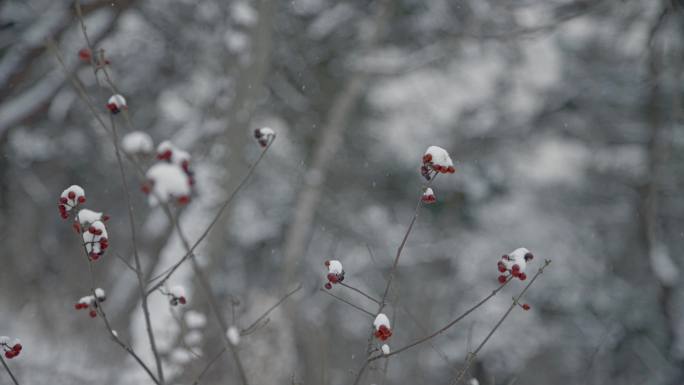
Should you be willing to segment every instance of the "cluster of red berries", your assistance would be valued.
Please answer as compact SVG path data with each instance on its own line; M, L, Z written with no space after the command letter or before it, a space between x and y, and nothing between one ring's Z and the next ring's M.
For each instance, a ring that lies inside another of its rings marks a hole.
M427 204L431 204L436 202L436 197L432 189L430 188L426 188L422 195L421 200L422 202Z
M522 281L526 280L527 276L524 271L527 263L534 258L533 254L522 248L515 251L510 255L505 253L497 263L498 271L502 274L498 276L498 281L502 284L506 282L509 276L516 278Z
M92 260L98 260L100 256L104 254L109 245L107 236L103 236L103 229L94 226L90 226L86 232L92 236L93 240L86 243L86 247L90 249L89 254L89 258Z
M254 130L254 136L257 141L262 148L265 148L274 137L275 139L275 132L272 128L264 127L262 128L258 128Z
M4 355L7 359L11 359L19 355L23 347L17 338L11 345L9 342L9 337L3 336L0 339L0 345L4 351Z
M119 94L114 94L116 95L111 96L106 105L107 109L113 114L117 114L123 110L127 108L127 104L126 100L123 96Z
M79 186L73 185L63 191L59 199L58 207L61 217L65 219L69 217L69 211L81 204L85 203L86 199L83 189Z
M328 290L332 289L332 284L336 284L342 282L345 276L345 273L340 262L336 260L327 260L324 264L328 269L328 273L326 277L328 281L324 286Z
M438 173L450 174L455 172L455 167L452 165L443 165L432 162L434 157L430 153L424 155L422 159L423 163L423 167L429 170L433 170Z
M91 295L83 297L76 303L75 302L74 308L77 310L90 309L88 314L91 318L95 318L97 316L97 312L98 304L104 302L106 299L106 295L103 289L97 288L95 291L95 295Z
M385 325L380 325L378 329L375 331L374 336L379 339L383 341L385 341L391 337L392 335L392 331Z
M382 341L386 341L388 339L392 336L392 330L391 332L390 322L387 316L383 313L379 313L376 317L373 324L375 329L374 336Z

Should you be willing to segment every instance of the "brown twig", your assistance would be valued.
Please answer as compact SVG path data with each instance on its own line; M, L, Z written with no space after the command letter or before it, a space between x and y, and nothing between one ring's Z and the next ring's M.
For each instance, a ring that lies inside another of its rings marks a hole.
M321 288L320 291L356 309L364 313L372 318L376 318L374 314L356 305L340 297L333 294L326 290Z
M510 306L497 323L484 339L473 352L469 353L463 368L460 371L451 385L457 385L462 379L479 352L505 320L515 307L519 305L519 301L535 281L543 272L546 267L552 262L547 259L530 281L516 297L514 297Z

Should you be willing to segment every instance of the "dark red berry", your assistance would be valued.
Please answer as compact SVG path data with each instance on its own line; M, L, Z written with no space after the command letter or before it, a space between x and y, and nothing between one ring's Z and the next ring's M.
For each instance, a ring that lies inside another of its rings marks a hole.
M528 252L529 253L526 253L524 257L525 261L528 261L533 259L534 258L533 254Z
M22 346L22 345L18 343L14 345L12 349L13 349L13 351L17 352L17 354L21 351L23 347Z
M523 304L522 307L525 311L527 311L531 308L529 304Z
M189 196L185 195L178 198L178 202L180 205L184 205L188 203L189 203L190 199Z
M91 58L91 53L90 49L86 48L83 48L78 51L78 55L79 59L85 62L89 62Z
M102 221L105 222L109 220L111 218L107 215L103 215L102 217Z
M507 276L501 275L498 277L498 281L502 284L506 282L506 277Z
M79 196L78 199L78 203L82 204L85 203L86 199L84 196Z
M325 284L324 287L329 290L333 289L332 288L332 284L329 282Z
M89 313L89 315L91 318L95 318L97 316L97 312L95 310L91 310Z
M170 160L172 156L172 151L170 150L166 150L161 153L157 155L157 159L162 160Z
M12 359L16 354L12 351L6 351L5 353L5 357L9 359Z
M180 298L178 299L180 303L181 304L185 305L186 303L186 298L184 296L180 296L182 297L178 297Z
M430 154L425 154L422 159L423 163L428 163L432 161L432 155Z
M68 201L69 200L65 197L61 197L59 201L62 204L66 204Z
M526 279L527 277L525 273L520 273L518 277L521 281L527 280Z
M518 264L514 264L512 267L512 271L518 271L520 270L520 266Z
M76 196L75 192L73 191L69 191L68 194L68 198L73 200Z
M327 268L330 264L330 261L328 260L327 259L324 263L324 264Z

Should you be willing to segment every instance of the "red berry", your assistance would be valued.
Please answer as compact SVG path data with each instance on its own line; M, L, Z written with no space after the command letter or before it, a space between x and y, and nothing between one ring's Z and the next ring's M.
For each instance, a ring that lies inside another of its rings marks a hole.
M172 151L170 150L165 150L165 151L157 155L157 159L162 160L170 160L172 156Z
M329 282L325 284L324 287L329 290L333 289L332 288L332 284Z
M105 222L109 220L111 218L107 215L103 215L102 217L102 221Z
M185 195L178 198L178 203L182 205L188 204L190 200L189 196Z
M60 203L62 204L66 204L68 201L69 200L65 197L61 197L59 200Z
M519 270L513 270L512 269L511 274L513 277L517 277L521 274Z
M328 260L327 259L324 263L324 264L327 268L330 264L330 261Z
M63 219L67 219L69 215L65 212L63 212L62 211L61 216Z
M72 200L76 197L76 195L74 191L69 191L68 194L68 198Z
M430 154L425 154L422 159L423 161L423 163L427 163L431 161L432 159L432 155Z
M502 264L497 266L499 267L498 268L499 272L503 273L504 271L505 273L506 269L504 265Z
M520 266L518 264L514 264L512 267L512 271L518 271L520 270Z
M179 297L179 300L180 304L181 304L185 305L186 303L186 298L184 296L180 296L182 297Z
M453 173L455 172L455 168L453 166L449 166L447 169L447 173Z
M91 318L95 318L97 316L97 312L95 310L91 310L89 313L89 315Z
M17 354L21 351L23 347L22 346L22 345L18 343L19 344L15 344L12 349L13 349L13 351L17 352Z
M502 284L506 282L506 277L507 276L501 275L498 277L498 281Z
M508 260L510 260L510 258L507 254L503 254L505 255L502 255L501 259Z
M5 357L9 359L12 359L16 354L12 351L6 351L5 353Z
M533 254L528 252L528 253L525 254L524 259L527 261L532 260L534 258Z
M79 196L78 199L78 203L82 204L85 203L86 199L84 196Z
M523 304L522 307L525 311L527 311L531 308L529 304Z
M81 309L81 305L80 303L76 303L74 306L76 310L77 310Z
M67 212L66 211L66 206L61 204L58 207L59 211L63 213Z
M525 273L520 273L518 277L521 281L527 280L526 279L527 277Z
M76 233L80 233L81 229L80 224L76 222L72 226L76 232Z
M328 273L330 274L327 274L327 279L332 283L336 283L338 282L338 278L336 274L332 273Z
M79 59L85 62L89 62L91 58L91 51L87 48L83 48L78 51L78 53Z

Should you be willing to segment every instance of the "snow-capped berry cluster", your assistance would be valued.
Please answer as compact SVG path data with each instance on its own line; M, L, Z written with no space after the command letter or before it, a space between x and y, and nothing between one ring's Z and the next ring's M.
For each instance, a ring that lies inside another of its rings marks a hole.
M147 181L142 187L143 193L150 194L150 205L156 205L160 199L165 202L174 197L179 204L187 204L190 200L191 189L194 184L194 174L190 167L190 163L191 157L188 153L176 147L169 141L163 141L157 148L157 158L159 162L152 166L146 173Z
M430 180L438 173L454 173L455 169L452 161L447 151L441 147L435 146L429 146L422 158L421 174L426 180Z
M258 128L254 130L254 136L261 147L265 148L275 137L276 135L274 130L268 127L264 127L262 128Z
M170 305L175 306L179 304L184 305L187 303L186 296L185 287L178 285L172 287L168 290L160 289L161 293L167 296L169 300Z
M142 155L151 154L154 149L154 144L152 139L147 133L140 131L135 131L127 134L122 138L121 143L122 148L125 153L132 155Z
M325 260L325 265L328 269L327 280L329 281L325 284L325 288L329 290L332 288L332 284L336 284L344 280L345 273L342 265L340 261L336 260Z
M113 114L116 114L127 108L126 100L123 96L119 94L115 94L110 97L106 106L109 111Z
M96 212L88 209L81 209L74 217L74 222L72 226L77 233L82 234L83 245L90 260L93 261L98 259L102 256L109 245L108 235L104 222L110 218L100 212ZM78 185L73 185L63 191L60 197L59 209L63 218L68 218L69 211L86 201L84 189Z
M522 281L526 280L527 277L525 273L527 263L534 258L533 254L526 248L519 248L510 253L503 255L497 263L498 270L501 274L498 278L499 282L503 284L506 282L509 276L520 279Z
M94 319L97 315L98 304L104 302L106 299L106 294L104 290L98 287L95 291L94 295L85 296L81 298L76 302L74 306L76 310L89 309L89 316Z
M433 190L430 187L426 188L422 195L421 199L423 203L430 204L436 202L436 197Z
M60 196L58 206L59 211L62 218L65 219L69 217L69 212L80 204L85 203L86 199L84 189L77 185L72 185L63 191Z
M385 341L393 335L391 330L389 318L383 313L379 313L376 317L373 324L375 329L374 336L380 340Z
M93 222L81 222L82 230L82 237L86 251L90 260L98 260L102 256L109 245L107 231L103 221L101 220L97 220Z
M11 344L10 342L10 338L6 336L0 336L0 346L4 350L4 355L7 359L11 359L19 355L22 350L23 346L21 344L19 339L15 339Z

